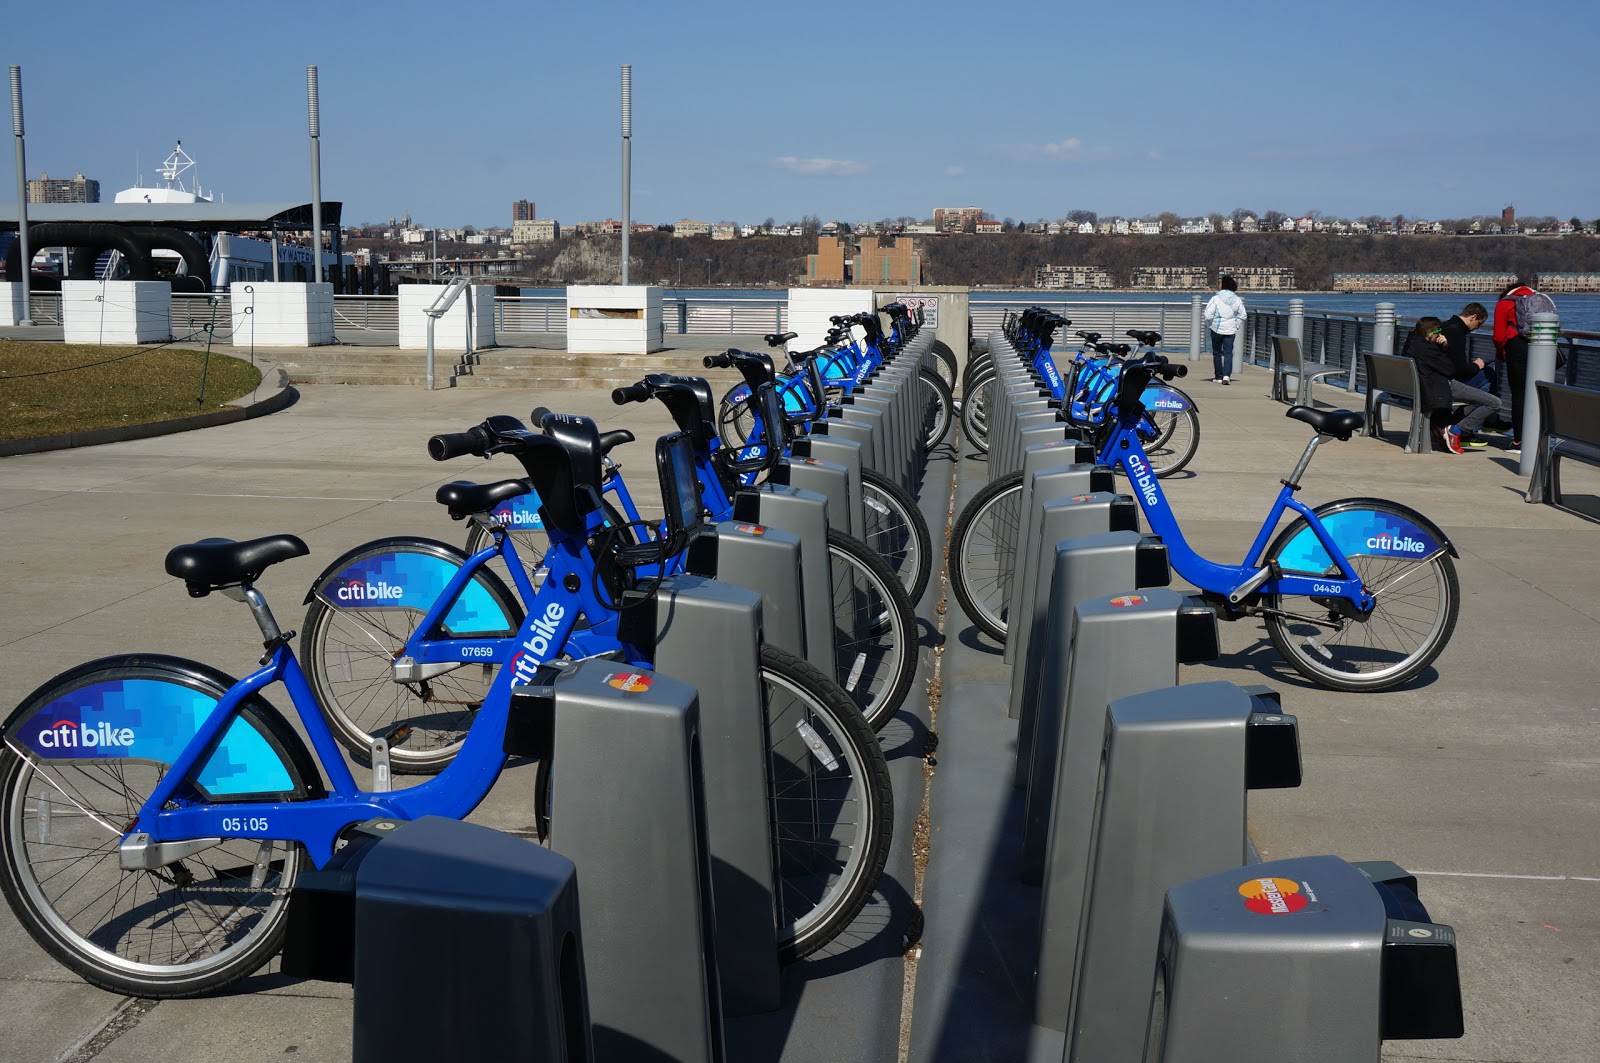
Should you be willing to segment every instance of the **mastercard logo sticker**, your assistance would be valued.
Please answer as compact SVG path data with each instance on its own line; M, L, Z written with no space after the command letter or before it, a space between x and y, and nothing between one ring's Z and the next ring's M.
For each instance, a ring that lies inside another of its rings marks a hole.
M1245 898L1245 906L1248 910L1261 914L1291 914L1307 907L1308 901L1297 882L1286 879L1269 877L1250 880L1238 887L1239 894Z
M737 530L741 532L753 535L764 535L766 529L764 526L752 524L741 524L737 526Z
M609 685L624 692L633 693L646 691L651 687L652 681L647 675L636 673L629 673L613 674L606 680Z
M1113 607L1122 608L1134 606L1142 604L1146 602L1147 598L1143 596L1133 595L1127 595L1110 598L1110 603Z
M1080 495L1071 497L1071 502L1077 503L1086 502L1092 500L1092 495Z

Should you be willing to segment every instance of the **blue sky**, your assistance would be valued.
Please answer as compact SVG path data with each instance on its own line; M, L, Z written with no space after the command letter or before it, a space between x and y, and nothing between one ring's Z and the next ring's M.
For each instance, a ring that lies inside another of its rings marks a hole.
M201 183L233 200L309 199L304 66L320 66L324 197L344 200L347 224L408 212L422 225L509 224L511 200L525 197L565 224L620 214L619 64L634 66L633 217L641 221L928 217L936 206L982 205L997 217L1058 218L1073 208L1133 216L1234 210L1455 217L1493 213L1513 201L1522 215L1600 216L1599 7L1569 0L1527 5L1470 2L1142 4L896 3L429 3L118 4L88 3L11 5L0 17L0 64L23 67L29 174L100 179L104 198L152 173L177 138L198 161ZM8 164L0 195L16 195Z

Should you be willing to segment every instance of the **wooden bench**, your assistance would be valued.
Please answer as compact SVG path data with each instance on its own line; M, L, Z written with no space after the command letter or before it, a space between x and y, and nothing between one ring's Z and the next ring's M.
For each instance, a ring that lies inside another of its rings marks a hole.
M1600 391L1539 381L1536 384L1540 423L1535 460L1526 499L1529 503L1547 503L1562 508L1559 472L1559 461L1564 458L1571 458L1600 467Z
M1275 354L1273 372L1272 398L1278 401L1288 402L1292 405L1314 407L1311 397L1311 386L1316 380L1345 373L1343 369L1308 370L1303 358L1300 339L1274 333L1271 338ZM1289 400L1285 377L1293 375L1298 378L1294 400Z
M1418 400L1420 389L1417 365L1412 358L1362 351L1367 383L1364 435L1383 439L1382 409L1385 405L1409 411L1411 418L1404 452L1426 454L1431 451L1428 411L1421 409Z

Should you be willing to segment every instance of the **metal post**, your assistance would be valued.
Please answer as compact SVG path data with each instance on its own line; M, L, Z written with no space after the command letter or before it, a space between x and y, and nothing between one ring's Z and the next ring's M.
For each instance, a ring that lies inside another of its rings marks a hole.
M1191 298L1191 329L1189 361L1198 361L1202 356L1203 347L1202 342L1204 330L1203 311L1203 296L1196 294Z
M624 64L621 68L621 124L622 146L622 200L621 285L629 285L629 268L631 225L631 120L632 116L631 97L631 64Z
M438 279L438 263L437 229L436 227L431 230L432 236L432 248L430 278L434 280Z
M1287 335L1296 339L1302 341L1302 353L1304 349L1304 311L1305 301L1301 298L1292 298L1289 302L1289 318L1286 330Z
M20 66L13 65L9 67L16 170L18 205L18 240L22 295L21 317L18 324L32 327L31 308L31 254L28 231L23 109ZM63 255L63 278L66 263Z
M276 224L271 228L272 268L272 279L275 283L280 281L280 256L278 234Z
M1554 382L1556 374L1557 346L1560 336L1560 315L1553 313L1537 313L1532 316L1524 390L1524 407L1522 421L1522 454L1519 471L1522 476L1531 476L1539 447L1538 441L1541 429L1536 385L1538 381Z
M320 282L322 278L322 209L320 181L320 111L318 87L318 68L312 65L307 67L308 112L311 147L312 209L314 267L313 283Z

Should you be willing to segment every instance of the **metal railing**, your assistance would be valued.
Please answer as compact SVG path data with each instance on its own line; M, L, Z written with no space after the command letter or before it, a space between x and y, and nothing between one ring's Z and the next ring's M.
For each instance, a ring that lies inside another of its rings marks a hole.
M230 293L176 293L172 294L172 333L175 339L192 339L203 342L208 326L213 330L213 337L216 342L231 342L233 328Z
M562 333L566 332L567 310L564 295L552 296L497 296L494 300L494 316L496 333Z
M1191 301L1098 301L1037 295L1017 291L1015 301L970 301L973 334L981 337L1001 327L1006 312L1039 306L1069 318L1072 325L1057 340L1058 345L1076 347L1077 341L1072 334L1079 330L1100 332L1106 341L1119 341L1128 329L1153 330L1162 334L1162 349L1187 351L1190 346L1192 306Z
M379 331L399 331L398 295L334 295L334 322L336 330L342 328Z
M1343 383L1349 391L1366 391L1365 369L1359 354L1373 350L1375 322L1373 314L1322 311L1307 307L1303 313L1302 355L1309 361L1345 370L1343 376L1332 379L1333 386ZM1563 333L1559 347L1566 361L1557 371L1558 382L1576 386L1600 389L1600 334L1574 331ZM1250 310L1242 336L1242 359L1246 365L1269 366L1273 363L1272 334L1289 335L1291 314L1287 308L1265 307ZM1469 356L1491 362L1496 358L1492 336L1486 330L1469 335ZM1396 318L1395 354L1402 353L1415 319ZM1506 374L1501 374L1501 397L1509 402L1509 382Z
M37 324L61 324L61 292L30 292L29 309L31 319Z

